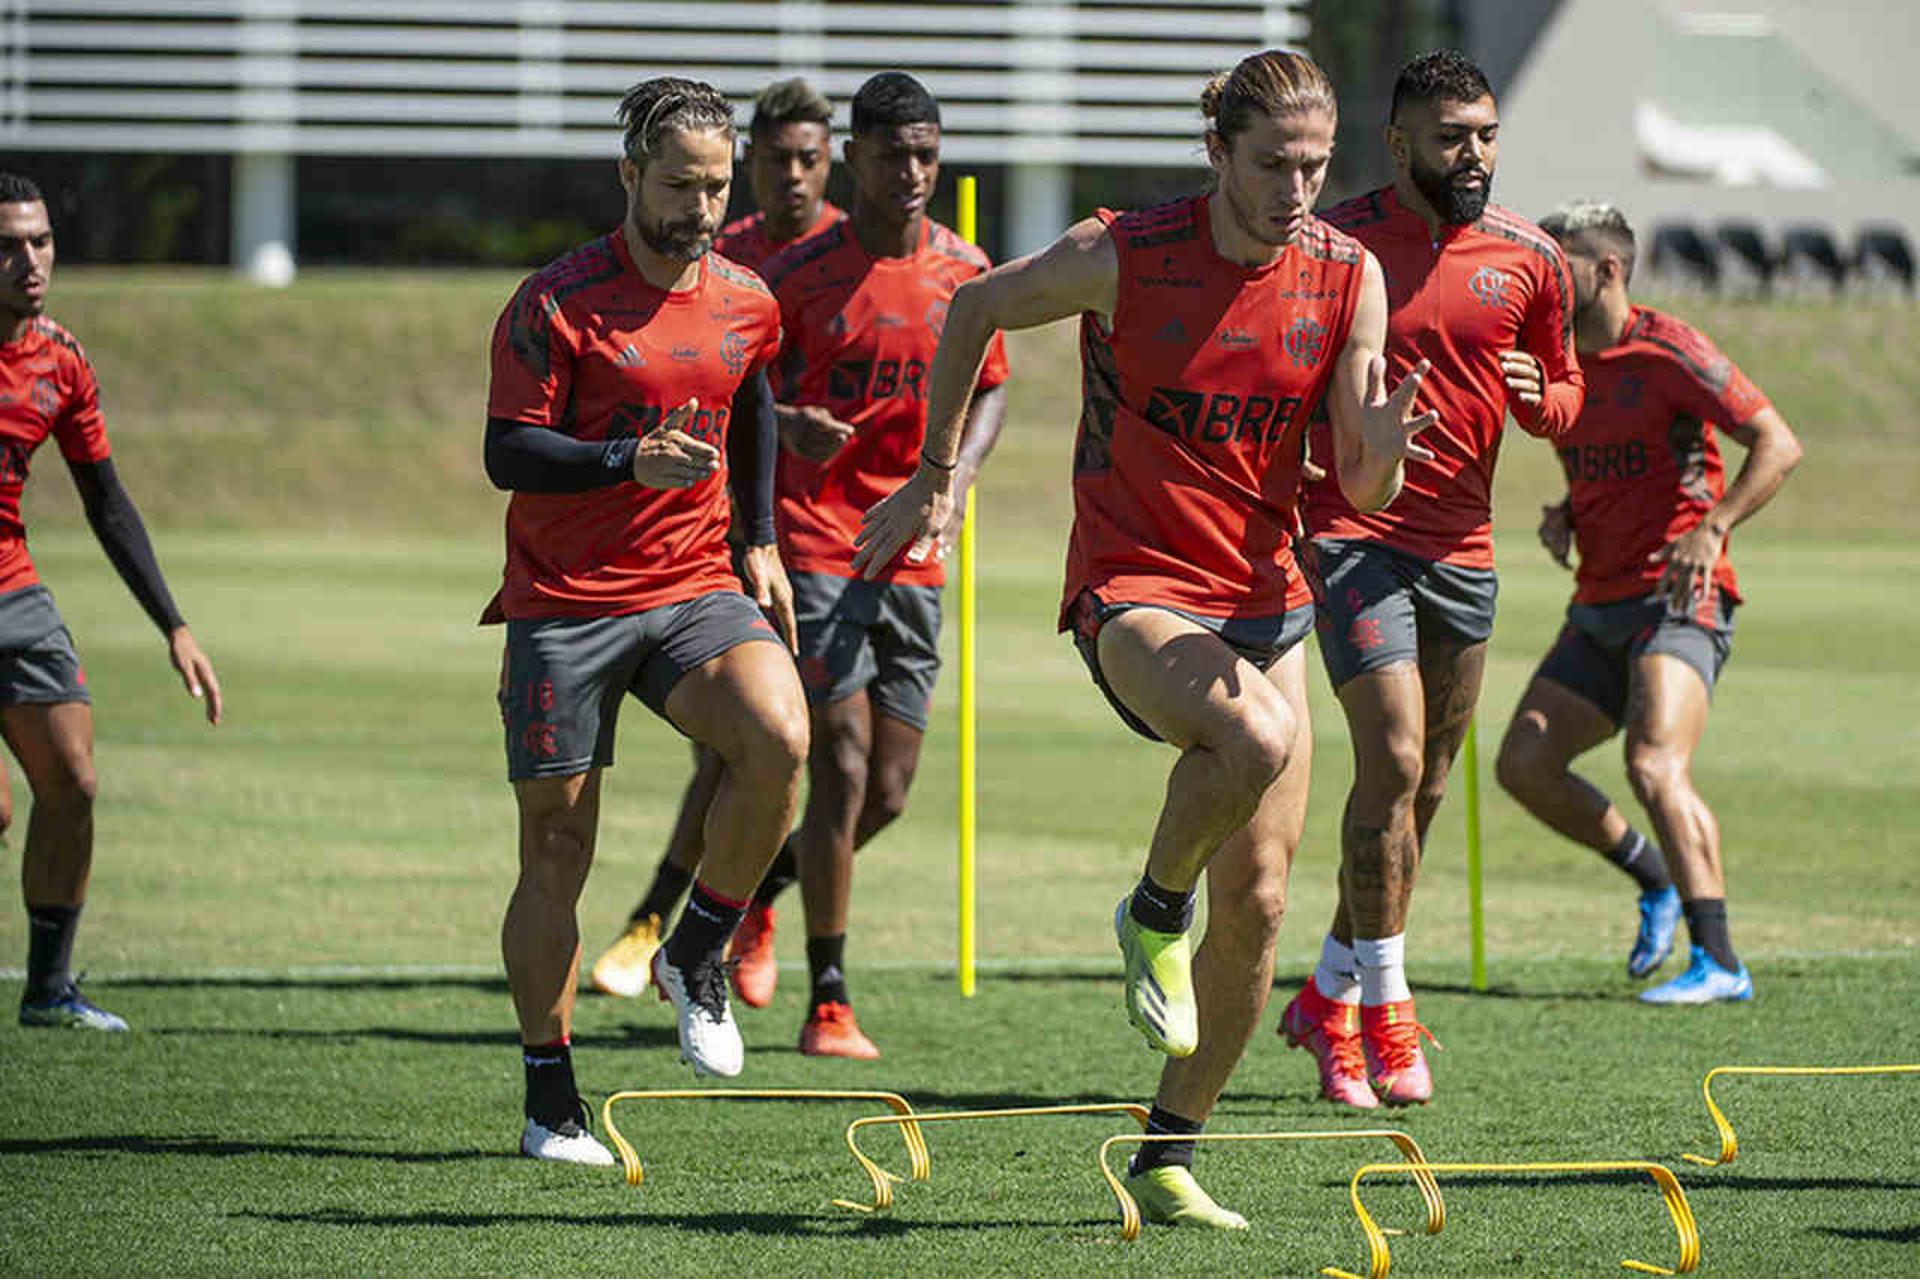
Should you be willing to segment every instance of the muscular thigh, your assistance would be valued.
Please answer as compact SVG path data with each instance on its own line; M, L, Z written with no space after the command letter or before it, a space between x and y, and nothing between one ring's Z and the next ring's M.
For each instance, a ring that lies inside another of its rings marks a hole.
M1180 750L1237 736L1246 718L1291 716L1285 695L1255 666L1238 655L1229 644L1200 624L1163 609L1138 606L1119 613L1102 624L1097 639L1098 663L1114 698L1162 738Z
M1431 763L1448 764L1458 751L1475 712L1483 678L1486 646L1485 641L1465 642L1449 639L1422 641L1420 672L1425 709L1425 756Z
M664 701L667 718L695 741L714 750L729 761L737 761L745 749L757 739L784 736L786 725L806 721L805 698L790 652L777 643L740 643L683 674Z

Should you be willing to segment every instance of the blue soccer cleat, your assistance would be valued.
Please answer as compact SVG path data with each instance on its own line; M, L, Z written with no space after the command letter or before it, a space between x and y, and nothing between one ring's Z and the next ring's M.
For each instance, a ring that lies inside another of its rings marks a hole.
M1695 1005L1716 1002L1737 1002L1751 1000L1754 986L1744 963L1736 970L1730 970L1720 965L1698 945L1691 947L1691 961L1686 971L1679 977L1641 992L1638 998L1643 1003L1663 1005Z
M23 999L19 1012L19 1025L32 1027L69 1028L113 1032L125 1032L130 1028L124 1019L94 1005L82 995L77 985L70 982L52 995L42 1000Z
M1627 960L1627 971L1630 977L1637 979L1647 976L1663 964L1673 949L1677 925L1682 913L1682 903L1677 889L1671 885L1664 888L1641 893L1638 900L1639 923L1635 941Z

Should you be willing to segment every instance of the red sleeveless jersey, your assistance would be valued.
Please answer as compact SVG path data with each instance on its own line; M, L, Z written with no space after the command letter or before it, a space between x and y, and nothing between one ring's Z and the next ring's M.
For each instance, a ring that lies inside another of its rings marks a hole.
M32 455L51 434L69 463L94 463L110 457L93 370L79 343L60 325L43 315L32 320L20 338L0 345L0 593L36 584L39 579L28 554L20 503Z
M1390 186L1335 206L1324 217L1373 252L1383 271L1390 305L1385 359L1391 387L1424 357L1433 363L1416 397L1418 410L1437 410L1440 420L1417 438L1434 453L1432 460L1407 459L1403 489L1386 509L1362 514L1347 503L1332 473L1308 492L1305 517L1311 535L1376 541L1431 561L1485 569L1494 566L1490 520L1492 478L1509 403L1499 356L1506 350L1522 349L1539 359L1547 380L1545 402L1522 427L1533 435L1558 436L1570 428L1579 410L1584 384L1573 346L1571 281L1563 253L1551 237L1512 213L1491 204L1473 224L1444 228L1436 242L1422 217L1401 205ZM1332 456L1329 427L1316 425L1311 448L1317 460Z
M1676 318L1635 306L1617 344L1582 357L1589 387L1584 408L1572 431L1557 443L1568 483L1578 551L1575 603L1601 603L1650 594L1665 567L1648 557L1697 525L1724 495L1724 471L1714 429L1740 425L1768 406L1766 398L1707 338ZM1713 580L1736 601L1741 597L1724 546Z
M1117 301L1110 322L1083 315L1081 328L1083 408L1074 457L1075 518L1068 551L1061 628L1083 590L1107 602L1149 603L1214 618L1272 616L1311 602L1291 549L1306 424L1321 401L1348 335L1360 291L1364 254L1357 241L1313 219L1271 264L1251 269L1226 261L1213 247L1205 195L1124 215L1102 210L1118 255Z

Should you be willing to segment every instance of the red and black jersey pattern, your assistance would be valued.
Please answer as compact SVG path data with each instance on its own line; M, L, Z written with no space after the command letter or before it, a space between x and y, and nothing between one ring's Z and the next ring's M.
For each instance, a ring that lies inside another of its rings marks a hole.
M493 417L554 429L585 441L646 434L674 409L695 398L700 406L685 430L725 453L732 399L742 381L774 359L781 339L776 304L759 275L714 253L702 258L697 284L678 292L656 288L636 268L619 230L572 251L524 281L495 326L488 412ZM514 493L507 512L507 556L502 589L489 614L511 618L614 615L648 609L736 585L725 542L729 506L724 463L714 475L686 489L652 489L630 482L576 494Z
M1658 580L1663 565L1649 558L1663 546L1694 528L1724 495L1725 477L1715 429L1742 425L1769 405L1765 397L1705 336L1674 317L1643 307L1634 307L1618 344L1582 357L1588 384L1587 400L1572 432L1556 442L1568 484L1578 553L1575 602L1603 603L1647 594ZM1724 548L1713 578L1735 601L1740 598L1733 568Z
M821 233L844 219L846 214L828 201L822 201L818 216L810 227L794 240L773 242L765 233L765 215L758 212L743 217L723 227L714 241L714 251L757 272L769 260L792 245Z
M1161 604L1209 617L1274 616L1310 601L1310 592L1293 559L1291 544L1305 425L1326 391L1357 302L1364 253L1352 238L1314 221L1270 263L1252 270L1226 261L1214 250L1204 195L1124 214L1101 211L1119 258L1114 316L1081 318L1083 407L1075 453L1075 520L1069 548L1061 625L1083 591L1107 601Z
M35 317L21 336L0 346L0 592L16 590L39 581L28 553L20 505L33 454L50 435L57 440L62 457L71 464L98 462L110 456L94 371L80 343L65 329L47 316Z
M788 340L782 367L788 403L823 406L857 432L828 460L820 464L783 452L779 467L776 521L783 561L790 570L850 577L854 536L864 511L906 481L917 468L926 426L928 375L954 290L991 266L984 252L928 219L914 253L904 257L875 257L862 248L848 220L792 246L763 267L777 298ZM940 585L945 569L937 560L911 565L902 559L886 569L885 580L912 585ZM1004 346L996 334L977 380L978 390L997 386L1008 377Z
M1436 241L1421 217L1400 205L1391 186L1349 200L1322 215L1374 253L1384 272L1390 310L1386 353L1389 383L1396 383L1424 357L1433 363L1419 393L1417 409L1438 411L1439 421L1419 438L1435 455L1431 461L1408 459L1402 493L1384 510L1361 514L1347 504L1334 475L1309 489L1306 524L1313 535L1379 541L1426 559L1477 568L1492 567L1491 483L1505 417L1511 407L1525 414L1520 424L1531 433L1555 436L1572 426L1584 383L1573 347L1571 282L1562 251L1547 234L1506 210L1492 206L1472 225L1444 228ZM1549 385L1545 406L1523 410L1509 404L1500 361L1503 351L1522 349L1539 360ZM1312 453L1320 459L1331 455L1331 428L1320 424L1312 433Z

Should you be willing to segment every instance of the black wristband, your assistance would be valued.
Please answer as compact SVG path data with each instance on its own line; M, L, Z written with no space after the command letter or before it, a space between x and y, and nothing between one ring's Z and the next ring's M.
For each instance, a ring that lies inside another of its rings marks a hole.
M942 473L951 473L956 470L958 460L942 463L932 458L923 447L920 456L922 463Z

